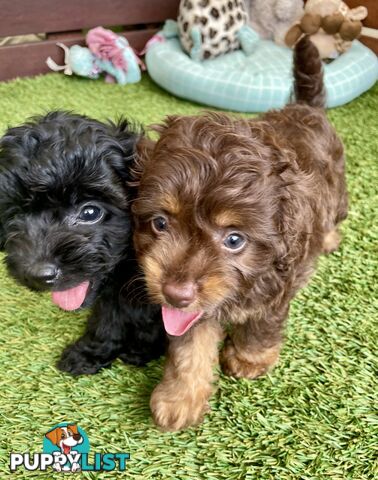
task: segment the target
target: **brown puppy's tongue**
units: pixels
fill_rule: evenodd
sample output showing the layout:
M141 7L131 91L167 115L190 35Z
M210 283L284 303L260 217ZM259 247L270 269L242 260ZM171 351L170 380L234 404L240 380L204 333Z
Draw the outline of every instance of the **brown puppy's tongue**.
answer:
M57 305L64 310L68 311L72 311L80 308L84 301L89 287L89 282L85 281L77 286L67 290L58 292L52 292L52 299L53 303Z
M167 333L174 336L180 336L184 334L196 321L200 319L204 312L185 312L181 310L162 306L162 314L164 326Z

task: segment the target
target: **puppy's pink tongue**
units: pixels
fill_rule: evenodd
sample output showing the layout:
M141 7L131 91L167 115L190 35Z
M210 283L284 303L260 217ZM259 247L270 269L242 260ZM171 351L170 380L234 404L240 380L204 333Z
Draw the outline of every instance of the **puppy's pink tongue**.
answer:
M174 336L180 336L184 334L194 323L200 319L204 312L185 312L181 310L162 306L162 314L164 326L167 333Z
M63 444L64 453L67 455L70 453L71 447L67 445Z
M60 291L52 292L52 300L54 304L67 311L72 311L80 308L84 301L89 287L89 282L85 281L79 285L70 289L64 291Z

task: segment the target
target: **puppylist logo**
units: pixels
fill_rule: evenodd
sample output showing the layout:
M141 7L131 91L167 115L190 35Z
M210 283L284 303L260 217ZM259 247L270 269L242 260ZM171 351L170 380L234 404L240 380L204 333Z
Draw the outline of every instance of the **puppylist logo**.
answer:
M96 472L105 471L109 472L117 470L122 471L126 470L126 464L130 457L130 453L99 453L97 452L90 456L89 453L90 446L88 438L85 432L75 424L64 422L55 426L46 433L43 440L43 453L10 453L10 468L11 472L15 472L22 467L26 470L31 471L45 471L50 468L57 472L71 473L76 473L82 471L92 471Z

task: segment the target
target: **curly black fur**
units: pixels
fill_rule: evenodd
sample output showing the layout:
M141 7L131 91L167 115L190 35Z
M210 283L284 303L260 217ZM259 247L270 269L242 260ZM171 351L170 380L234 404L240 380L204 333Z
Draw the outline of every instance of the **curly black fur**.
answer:
M132 247L129 206L133 191L125 186L133 166L134 146L140 134L124 120L106 124L82 116L64 112L52 112L18 127L9 129L0 141L0 245L5 249L7 270L21 284L33 290L65 291L88 280L90 286L82 307L93 306L84 335L72 345L67 347L58 363L58 367L75 375L96 373L100 368L109 366L117 356L129 364L142 365L163 353L165 342L159 307L148 303ZM94 222L83 222L79 216L86 205L95 206L101 217Z

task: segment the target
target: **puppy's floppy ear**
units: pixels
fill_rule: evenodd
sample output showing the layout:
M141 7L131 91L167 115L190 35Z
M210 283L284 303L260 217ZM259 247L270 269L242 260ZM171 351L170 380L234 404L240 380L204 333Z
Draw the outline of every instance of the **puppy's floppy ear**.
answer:
M46 433L45 436L55 445L57 445L59 440L59 434L61 433L61 429L58 427L53 430Z
M78 433L78 428L76 424L70 424L66 426L68 427L66 428L69 428L72 432L74 434L78 434L79 432Z
M0 251L3 251L4 247L5 239L5 237L1 221L1 217L0 218ZM1 215L1 212L0 214Z
M4 248L5 240L5 234L3 225L4 221L4 212L5 208L4 203L6 197L5 188L5 187L7 180L1 172L1 164L0 166L0 250L1 252ZM1 161L1 156L0 158L0 163Z
M147 165L150 163L156 142L149 138L145 136L141 137L136 146L136 156L132 172L131 180L133 186L138 186Z
M3 225L7 199L12 188L12 177L11 172L21 165L26 165L34 154L39 144L39 139L37 134L32 129L31 124L26 124L21 126L8 129L0 139L0 250L4 248L5 238L4 227Z
M0 173L4 168L9 168L26 163L34 156L39 146L41 140L37 130L33 121L17 127L9 128L0 140Z
M150 127L153 131L158 133L159 135L161 134L167 129L173 125L180 117L177 115L169 115L164 118L163 123L159 124L154 124Z
M132 171L132 179L133 185L138 185L145 169L152 159L153 155L153 151L157 142L150 138L144 135L139 138L136 147L136 157ZM161 124L152 124L149 128L153 133L157 133L159 136L165 132L179 117L175 115L170 115L172 116L167 116Z
M121 118L116 122L109 121L109 132L112 137L117 143L117 149L121 151L121 155L113 155L109 157L109 159L111 166L120 177L125 180L129 180L131 176L131 170L133 169L135 161L135 150L136 144L143 134L141 127L137 126L136 124L132 124L124 118Z

